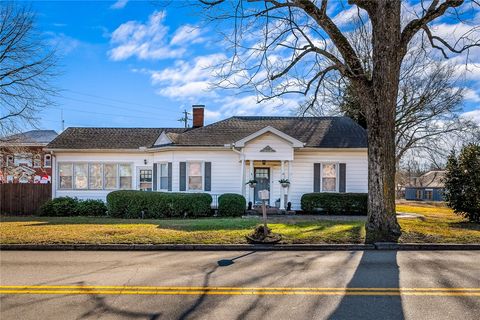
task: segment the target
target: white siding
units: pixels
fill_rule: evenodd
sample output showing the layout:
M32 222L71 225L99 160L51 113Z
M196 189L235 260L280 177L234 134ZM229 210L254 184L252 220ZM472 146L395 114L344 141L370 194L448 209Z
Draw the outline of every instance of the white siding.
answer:
M293 160L293 149L291 143L278 136L271 133L266 133L246 143L245 148L244 146L243 151L247 160ZM276 151L274 152L259 152L267 146L269 146Z
M295 211L301 209L300 201L303 194L313 192L313 164L318 163L327 162L346 163L346 192L357 192L364 193L368 192L368 170L367 151L347 151L340 150L336 151L299 151L295 152L295 159L291 164L291 169L290 178L291 184L290 188L289 199L292 203L292 207Z

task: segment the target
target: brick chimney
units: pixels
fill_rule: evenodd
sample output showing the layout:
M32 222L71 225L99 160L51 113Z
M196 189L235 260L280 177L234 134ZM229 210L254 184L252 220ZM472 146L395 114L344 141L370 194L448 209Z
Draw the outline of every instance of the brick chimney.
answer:
M193 128L197 128L205 126L204 125L204 112L205 106L203 105L194 105L192 106L193 120Z

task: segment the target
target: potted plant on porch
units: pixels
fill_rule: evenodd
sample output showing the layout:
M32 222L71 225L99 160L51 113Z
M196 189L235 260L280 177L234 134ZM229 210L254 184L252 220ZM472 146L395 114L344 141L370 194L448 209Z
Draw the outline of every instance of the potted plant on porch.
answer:
M254 188L256 186L257 182L255 179L253 179L249 180L246 184L247 184L252 188Z
M279 182L283 188L285 188L289 187L290 183L291 182L287 179L283 178L279 180Z

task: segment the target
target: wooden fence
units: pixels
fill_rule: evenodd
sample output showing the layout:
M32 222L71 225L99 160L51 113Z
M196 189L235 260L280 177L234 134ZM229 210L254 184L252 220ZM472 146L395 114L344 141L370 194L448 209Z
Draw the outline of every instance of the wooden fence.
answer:
M4 214L25 215L30 215L37 214L42 204L44 204L47 200L51 199L52 193L52 184L0 184L0 213Z

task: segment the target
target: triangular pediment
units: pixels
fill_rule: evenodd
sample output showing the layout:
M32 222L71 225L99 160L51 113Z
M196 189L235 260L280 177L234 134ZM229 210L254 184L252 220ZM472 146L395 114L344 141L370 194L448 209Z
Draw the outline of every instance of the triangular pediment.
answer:
M172 142L171 140L165 132L166 131L162 131L162 132L155 142L154 145L156 146L163 145L172 144Z
M292 147L300 148L304 146L304 143L279 130L270 126L268 126L264 128L255 132L244 138L235 142L234 145L237 147L244 147L246 143L250 141L267 133L270 133L277 136L290 143L291 143Z

